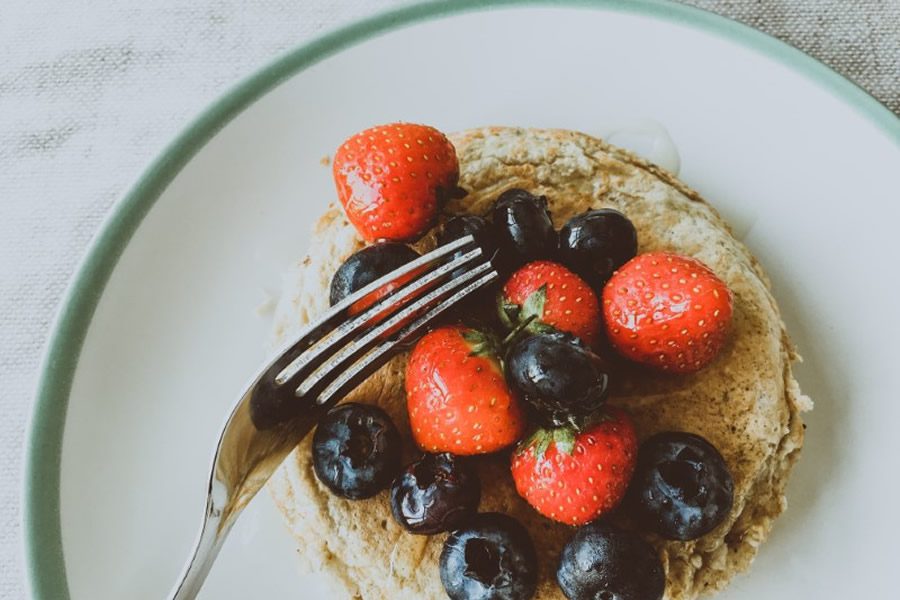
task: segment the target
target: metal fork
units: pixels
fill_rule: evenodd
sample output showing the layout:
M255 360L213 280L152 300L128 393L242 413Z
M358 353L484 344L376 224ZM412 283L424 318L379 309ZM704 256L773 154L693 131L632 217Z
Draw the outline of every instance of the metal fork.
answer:
M341 301L308 327L255 377L238 400L224 426L214 452L201 528L193 551L171 593L170 600L190 600L197 596L227 535L244 508L292 450L328 410L396 354L412 346L436 317L499 276L470 235L445 245L388 274ZM411 279L357 315L351 315L353 305L386 285L405 278Z

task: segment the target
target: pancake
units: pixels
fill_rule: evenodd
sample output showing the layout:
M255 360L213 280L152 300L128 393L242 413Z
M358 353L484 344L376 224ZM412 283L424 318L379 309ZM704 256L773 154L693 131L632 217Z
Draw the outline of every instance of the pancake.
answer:
M721 526L694 542L672 542L646 535L659 552L667 577L666 599L687 600L725 587L735 574L747 569L786 504L784 489L803 442L802 411L811 408L811 401L802 394L790 368L797 355L789 339L762 267L717 213L697 193L660 168L596 138L572 131L487 127L450 136L460 158L460 184L470 194L449 204L447 213L486 214L497 195L514 186L547 196L556 227L587 209L609 207L627 214L638 230L639 252L666 250L700 259L725 281L734 293L733 329L725 347L713 363L695 375L663 376L633 366L616 373L610 402L630 411L642 440L659 431L676 430L701 434L719 449L733 474L736 491L732 510ZM410 536L392 519L387 491L365 502L345 500L331 495L313 474L309 435L282 465L268 486L296 540L303 570L325 573L334 586L334 598L395 599L444 598L437 562L445 536ZM298 333L305 323L328 308L328 289L333 272L363 244L337 207L332 206L316 224L309 254L286 275L284 294L276 310L275 343L279 345ZM484 495L479 510L505 512L520 520L530 531L539 555L540 583L535 597L544 600L564 598L554 579L560 550L574 530L540 516L515 493L506 453L478 460ZM416 453L409 431L403 382L406 356L399 356L381 369L347 399L381 405L391 416L405 437L407 459ZM435 244L430 234L417 245L423 252Z

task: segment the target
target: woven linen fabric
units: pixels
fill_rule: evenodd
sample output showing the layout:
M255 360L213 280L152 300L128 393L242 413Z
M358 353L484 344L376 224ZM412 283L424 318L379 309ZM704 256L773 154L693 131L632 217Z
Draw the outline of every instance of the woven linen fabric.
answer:
M684 3L724 15L744 23L789 43L826 64L872 94L896 114L900 114L900 0L857 0L853 2L842 0L683 0Z
M396 0L156 0L149 2L134 0L7 0L0 5L0 263L0 509L0 599L25 598L20 531L21 465L25 426L35 388L40 357L56 307L81 256L109 210L156 154L199 112L235 82L283 52L335 26L401 3ZM865 88L894 111L900 113L900 2L893 0L689 0L690 4L738 19L810 53Z

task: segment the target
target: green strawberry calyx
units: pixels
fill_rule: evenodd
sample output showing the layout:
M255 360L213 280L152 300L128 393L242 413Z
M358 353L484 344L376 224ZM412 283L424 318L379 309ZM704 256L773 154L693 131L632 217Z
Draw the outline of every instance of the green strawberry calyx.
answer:
M560 427L556 428L540 428L535 431L521 444L518 450L520 454L527 452L529 449L533 449L535 456L538 460L542 459L550 445L554 444L559 452L570 455L574 452L576 432L575 428L567 427Z
M554 444L559 452L570 455L574 452L576 437L582 432L600 423L612 420L611 416L604 410L600 410L595 414L579 423L574 422L559 427L541 428L536 429L532 434L519 444L516 453L523 454L533 448L536 459L541 460L549 447Z
M525 322L524 329L533 334L545 333L555 331L553 327L542 321L544 315L547 299L547 285L545 284L529 295L521 306L512 302L501 292L498 296L498 311L501 322L510 330L515 330Z
M470 356L476 356L497 359L501 356L500 348L501 344L494 335L474 329L465 329L461 334L463 338L470 348Z

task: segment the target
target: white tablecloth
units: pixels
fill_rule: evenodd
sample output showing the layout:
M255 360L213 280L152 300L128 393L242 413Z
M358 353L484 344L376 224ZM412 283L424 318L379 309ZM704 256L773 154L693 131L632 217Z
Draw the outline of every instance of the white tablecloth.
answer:
M108 210L158 152L195 115L233 83L281 53L334 26L400 3L396 0L66 0L5 0L0 8L0 314L0 599L23 598L20 528L21 451L37 375L38 362L55 309L77 263ZM900 112L900 6L899 0L759 0L692 0L688 3L732 16L802 48L862 85L896 112Z

